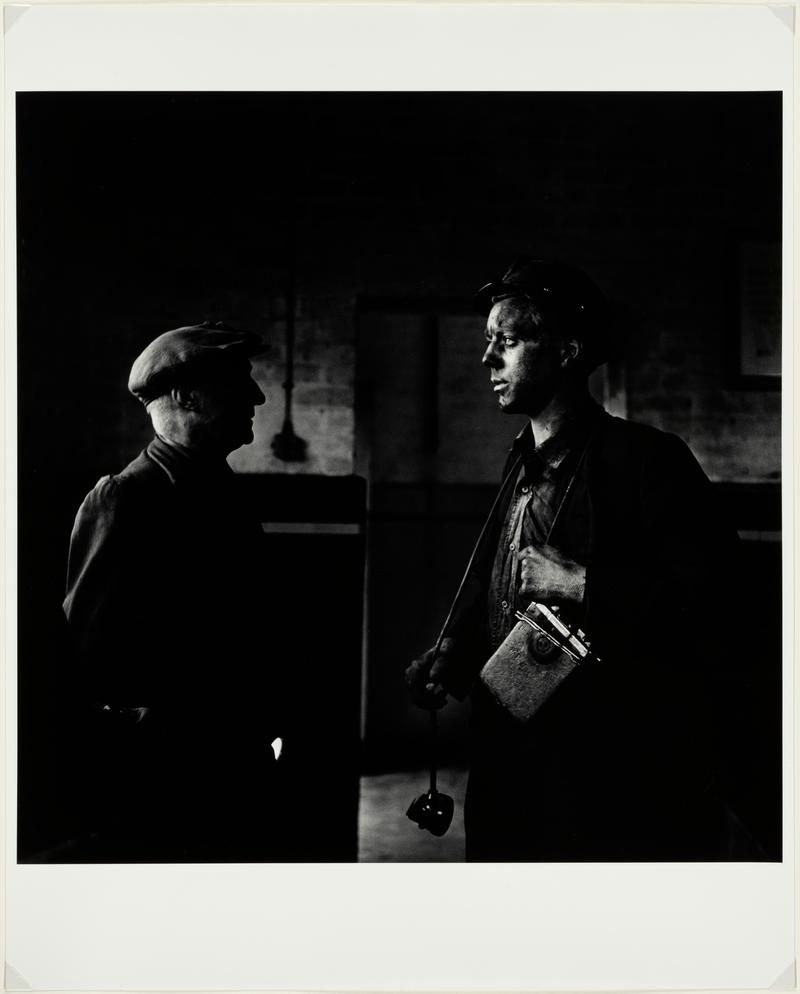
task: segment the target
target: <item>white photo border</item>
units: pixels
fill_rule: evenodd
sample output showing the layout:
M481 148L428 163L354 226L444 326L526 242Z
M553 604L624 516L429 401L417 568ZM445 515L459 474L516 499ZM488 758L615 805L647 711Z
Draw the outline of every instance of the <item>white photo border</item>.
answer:
M5 936L6 985L41 990L497 990L794 989L795 917L793 790L794 506L793 308L795 303L792 154L794 133L793 8L750 4L323 4L288 3L271 5L102 4L5 7L4 448L5 457L4 700L6 709ZM784 238L783 343L785 670L784 862L759 864L233 865L109 866L17 865L15 861L16 701L15 647L16 490L14 97L19 90L272 90L782 90L784 102Z

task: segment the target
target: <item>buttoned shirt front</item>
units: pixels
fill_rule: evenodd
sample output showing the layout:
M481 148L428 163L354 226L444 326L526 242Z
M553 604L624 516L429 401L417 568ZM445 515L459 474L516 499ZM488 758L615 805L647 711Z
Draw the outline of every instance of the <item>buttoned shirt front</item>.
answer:
M519 596L520 577L519 552L527 546L548 544L558 512L597 418L604 414L599 406L591 402L563 421L556 433L536 447L532 434L526 433L517 440L521 462L501 531L494 559L488 594L489 637L492 652L500 645L517 623L515 612L526 610L531 599Z

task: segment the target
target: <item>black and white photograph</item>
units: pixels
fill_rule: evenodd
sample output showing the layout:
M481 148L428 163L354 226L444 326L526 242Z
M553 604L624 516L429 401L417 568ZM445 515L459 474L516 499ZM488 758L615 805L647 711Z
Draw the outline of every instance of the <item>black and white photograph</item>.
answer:
M22 88L13 93L15 313L16 395L16 767L12 863L43 873L215 866L318 873L350 865L398 864L436 875L444 864L561 868L569 874L641 865L781 868L793 843L786 827L785 504L784 328L786 287L786 93L775 87L576 88L146 87Z
M779 93L600 94L34 94L17 95L20 421L20 858L34 860L437 860L585 860L780 859L780 376L742 385L736 377L780 321L781 101ZM489 521L459 596L449 608L485 518ZM425 791L429 763L442 767Z

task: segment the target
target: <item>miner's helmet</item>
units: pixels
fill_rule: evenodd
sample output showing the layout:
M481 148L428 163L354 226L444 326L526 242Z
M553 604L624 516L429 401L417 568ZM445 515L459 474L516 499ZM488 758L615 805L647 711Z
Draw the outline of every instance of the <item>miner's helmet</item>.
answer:
M607 360L613 352L611 317L609 305L604 295L595 282L582 270L569 264L523 256L514 260L502 276L482 286L475 295L476 308L487 316L495 304L505 299L520 297L527 299L543 317L545 321L554 320L560 334L575 335L584 345L584 365L589 371Z

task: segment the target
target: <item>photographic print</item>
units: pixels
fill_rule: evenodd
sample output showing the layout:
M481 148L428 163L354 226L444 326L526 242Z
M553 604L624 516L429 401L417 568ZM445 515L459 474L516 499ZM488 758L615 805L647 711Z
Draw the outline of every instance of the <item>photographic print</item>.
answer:
M187 84L23 86L13 89L14 293L17 431L14 880L58 881L181 880L243 916L253 900L287 940L268 979L242 965L243 985L318 986L325 955L300 976L283 961L296 941L302 879L322 896L309 931L316 936L334 894L349 893L336 932L397 895L398 910L458 872L446 906L518 887L526 908L515 929L547 912L534 894L581 892L588 932L610 891L658 879L656 902L674 886L687 906L693 887L722 901L747 873L782 882L788 857L785 741L791 730L784 651L785 402L781 372L787 346L787 91L779 85L579 86L460 83L339 82L346 59L318 85ZM542 960L535 985L601 983L593 954L563 975ZM387 980L397 989L444 982L429 966ZM233 982L198 961L175 984ZM654 979L629 963L614 976L621 987ZM424 931L438 917L426 901L412 928ZM374 957L394 945L369 933Z

